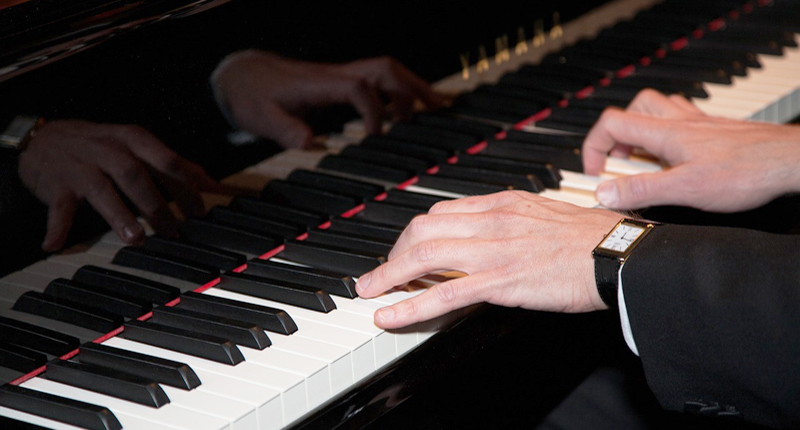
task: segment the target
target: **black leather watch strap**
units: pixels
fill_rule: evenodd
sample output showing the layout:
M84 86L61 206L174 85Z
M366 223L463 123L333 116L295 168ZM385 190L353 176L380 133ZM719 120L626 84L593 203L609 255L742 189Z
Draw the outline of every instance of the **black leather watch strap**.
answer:
M614 309L618 307L618 275L621 264L618 258L613 256L599 254L595 253L594 257L595 263L595 278L599 294L604 303L611 308Z

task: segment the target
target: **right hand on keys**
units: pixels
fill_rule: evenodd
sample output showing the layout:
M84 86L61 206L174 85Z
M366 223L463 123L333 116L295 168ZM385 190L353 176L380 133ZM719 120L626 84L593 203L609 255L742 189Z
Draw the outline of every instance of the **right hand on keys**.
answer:
M635 209L658 205L677 205L717 212L733 212L755 208L787 193L800 191L800 127L741 121L708 116L682 97L676 96L667 97L653 90L645 90L636 97L627 110L607 109L589 133L584 143L583 155L586 174L602 173L607 155L629 156L634 148L640 148L660 159L668 168L660 172L623 177L608 181L599 186L596 193L598 201L606 207L614 209Z
M362 116L368 133L379 133L385 108L381 97L386 96L391 103L392 112L398 119L404 119L410 115L415 101L419 99L430 108L442 105L442 98L431 90L429 85L398 62L388 57L361 60L343 64L314 63L288 59L269 52L250 50L235 53L225 59L215 73L213 85L220 102L229 108L232 118L240 128L253 134L271 139L288 148L307 148L312 144L313 131L299 116L309 108L342 103L352 104Z
M185 215L202 213L203 206L199 191L217 191L219 186L201 167L178 156L154 136L141 127L128 125L107 125L75 120L61 120L48 123L39 129L19 158L19 174L23 182L48 208L47 232L41 247L46 251L56 251L64 245L79 203L85 200L97 210L124 242L134 244L144 239L144 230L120 197L120 191L136 206L141 214L157 232L168 234L175 233L176 220L158 189L157 183L168 191Z

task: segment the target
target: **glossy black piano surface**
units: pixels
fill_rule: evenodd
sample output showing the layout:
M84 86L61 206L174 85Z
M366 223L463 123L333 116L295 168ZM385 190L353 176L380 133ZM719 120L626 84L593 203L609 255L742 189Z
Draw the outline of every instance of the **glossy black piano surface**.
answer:
M458 2L405 2L350 5L301 1L279 3L239 0L229 2L143 1L91 1L66 3L32 0L0 10L0 119L26 112L49 118L80 118L98 122L142 124L181 154L203 165L216 179L225 177L280 151L274 143L262 140L238 147L226 142L230 127L220 113L208 86L208 76L222 57L238 49L256 47L304 60L343 61L378 55L392 55L428 80L435 81L459 71L458 55L469 51L477 58L476 46L487 45L491 54L496 35L510 34L512 40L521 25L532 35L532 22L542 17L548 28L554 9L565 23L604 2L515 3L503 2L471 9ZM614 313L571 316L484 307L315 410L290 427L296 429L362 428L367 429L534 428L597 367L625 365L626 391L650 425L705 426L704 421L687 423L677 416L660 414L635 360L625 348ZM550 107L552 94L574 98L584 87L583 78L590 84L604 77L601 66L584 68L586 77L551 76L544 68L523 70L495 86L485 86L459 98L450 113L510 123L526 119L519 111ZM14 155L4 153L0 207L0 229L6 245L0 257L0 271L10 273L38 260L46 215L43 207L18 183ZM795 200L786 199L749 213L723 217L677 208L653 208L646 213L649 218L703 224L748 224L774 211L800 213ZM553 188L559 180L557 169L581 170L573 149L554 153L550 146L517 160L516 167L550 163L529 186ZM590 126L601 106L624 105L629 88L601 100L586 98L583 108L550 116L548 125L580 132ZM489 112L485 108L511 86L525 87L530 80L526 73L558 86L537 93L540 98ZM336 107L309 112L308 119L321 134L337 130L355 114L349 107ZM70 243L82 243L108 228L88 207L82 209ZM445 186L478 186L456 182L468 175L499 173L477 157L452 172ZM691 8L703 24L746 1L716 1L706 7ZM412 214L433 203L398 194L389 196L381 210L391 210L394 201ZM661 48L662 42L643 43L603 59L605 65L640 57L637 49ZM419 118L415 126L452 131L431 117ZM697 88L672 80L658 83L683 94ZM584 48L574 48L544 59L552 66ZM493 156L505 156L519 146L497 144L491 150ZM763 228L782 232L794 226L785 215L786 224L771 222ZM402 139L419 131L397 128L388 137ZM402 219L397 225L373 227L376 234L402 228ZM416 149L421 158L441 156L428 147ZM185 277L217 276L215 271L185 273ZM212 257L240 263L239 256L229 253ZM152 245L150 249L158 259L170 250ZM482 128L474 123L468 133L480 135ZM371 246L381 247L385 241L371 237ZM196 240L185 229L181 239ZM280 232L292 228L283 219ZM528 93L542 88L528 85ZM256 254L249 248L235 252ZM274 225L262 227L272 234ZM410 140L409 146L426 144ZM363 148L378 148L377 142ZM409 162L395 157L394 163Z

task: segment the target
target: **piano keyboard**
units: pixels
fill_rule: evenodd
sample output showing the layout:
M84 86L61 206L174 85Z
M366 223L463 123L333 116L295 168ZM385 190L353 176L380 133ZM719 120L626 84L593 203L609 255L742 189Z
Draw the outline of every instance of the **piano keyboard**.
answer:
M350 396L358 382L368 380L465 315L467 310L399 331L383 331L372 324L373 311L420 293L433 278L369 301L354 296L354 278L382 262L405 223L438 200L517 188L587 207L597 206L592 192L604 178L654 171L661 166L642 160L610 160L601 178L579 174L581 135L605 106L626 104L644 82L668 92L687 94L707 113L733 118L785 122L800 112L800 54L792 36L797 29L772 18L777 13L800 18L800 8L785 3L720 1L711 15L698 4L681 13L703 17L689 26L677 9L692 3L619 0L565 27L564 37L480 74L473 67L465 81L460 74L439 82L436 88L459 95L452 106L441 114L421 114L409 125L388 125L386 137L366 137L358 121L348 125L342 134L324 139L327 151L307 152L288 150L227 179L226 183L262 193L261 198L209 199L209 204L218 203L206 218L187 220L181 227L181 241L151 238L143 248L126 247L111 233L0 279L0 380L13 383L0 386L0 422L9 429L23 422L54 429L183 429L236 430L322 427L304 418L324 410L326 403ZM619 24L634 33L627 44L617 31L601 32L592 43L579 40L638 12L643 23L660 13L669 31L637 36L638 24ZM754 39L752 51L717 46L762 30L777 40ZM718 69L747 60L752 66L721 74ZM686 70L677 77L664 77L658 69L672 70ZM697 52L724 59L711 64ZM578 71L600 79L588 84ZM609 50L609 40L625 48ZM682 28L689 39L674 36ZM543 89L539 80L555 85ZM639 51L652 48L652 56Z

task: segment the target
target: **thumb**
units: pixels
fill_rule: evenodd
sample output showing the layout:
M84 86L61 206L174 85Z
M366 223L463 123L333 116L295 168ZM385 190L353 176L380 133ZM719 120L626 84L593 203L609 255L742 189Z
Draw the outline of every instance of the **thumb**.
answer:
M604 182L598 186L595 195L600 204L609 209L637 209L650 206L666 204L680 204L685 191L679 183L680 175L675 173L675 169L653 173L648 173L622 177Z

